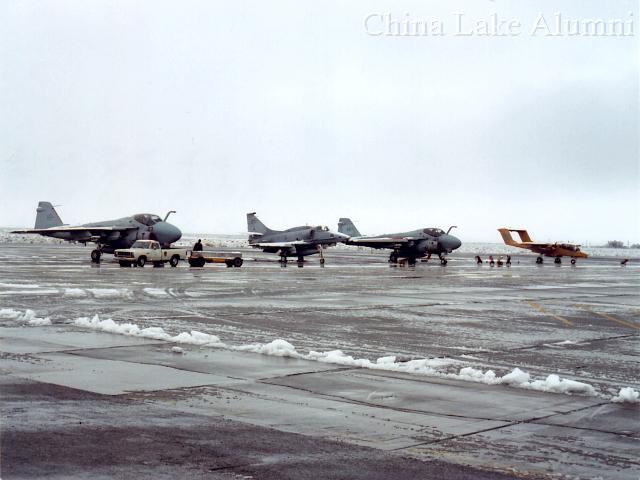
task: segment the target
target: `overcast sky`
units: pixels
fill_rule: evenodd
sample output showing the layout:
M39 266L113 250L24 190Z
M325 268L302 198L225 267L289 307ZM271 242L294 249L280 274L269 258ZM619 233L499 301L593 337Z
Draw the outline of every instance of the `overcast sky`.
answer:
M457 235L464 241L501 241L496 227L527 227L535 239L599 243L613 239L640 243L639 58L638 1L487 1L178 1L15 1L0 2L0 226L31 227L39 199L53 201L66 224L115 218L137 212L179 211L171 220L186 232L246 232L245 212L254 211L272 229L303 224L327 224L335 229L338 217L352 217L362 232L372 234L424 227L458 225ZM540 14L552 25L555 11L568 20L617 19L633 24L627 36L545 36L543 30L530 34ZM398 19L438 19L444 27L440 35L412 36L375 35L384 29L382 14ZM492 14L521 22L521 34L478 36L458 35ZM458 29L455 12L465 21Z

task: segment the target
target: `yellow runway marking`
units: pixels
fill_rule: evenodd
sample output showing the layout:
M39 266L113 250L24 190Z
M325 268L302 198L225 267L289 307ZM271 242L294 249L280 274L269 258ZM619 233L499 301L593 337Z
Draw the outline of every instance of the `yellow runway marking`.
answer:
M634 323L623 320L608 314L598 312L594 311L592 306L588 305L583 305L577 304L576 307L594 314L627 327L636 329L640 329L640 326Z
M563 317L554 314L548 311L536 302L530 300L526 300L524 301L540 312L548 316L552 317L568 326L573 326L573 322Z

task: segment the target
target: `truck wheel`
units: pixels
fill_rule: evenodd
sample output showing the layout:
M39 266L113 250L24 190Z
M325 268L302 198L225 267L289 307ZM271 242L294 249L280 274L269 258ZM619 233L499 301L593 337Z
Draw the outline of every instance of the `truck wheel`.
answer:
M169 262L170 266L175 268L178 265L180 258L178 255L173 255L175 256L172 256Z
M225 259L225 263L227 267L228 268L234 267L233 266L233 260L229 259L227 259L226 261Z
M123 267L131 267L131 262L126 261L122 260L120 260L119 263L120 266Z
M91 259L93 263L100 263L101 254L100 250L96 249L95 249L91 251Z
M145 256L140 256L137 261L137 265L140 267L144 267L146 263L147 260Z
M238 257L236 257L233 261L233 265L234 267L239 268L243 265L243 261L242 258Z
M195 267L203 267L205 264L205 260L202 258L192 258L194 259L190 259L189 262L190 266Z

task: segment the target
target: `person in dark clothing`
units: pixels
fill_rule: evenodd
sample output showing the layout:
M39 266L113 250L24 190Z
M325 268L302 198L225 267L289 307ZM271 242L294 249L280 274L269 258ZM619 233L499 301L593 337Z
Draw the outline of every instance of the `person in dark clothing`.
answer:
M478 264L482 264L483 262L480 256L478 255L474 258L476 259L476 263Z
M202 251L203 249L202 242L201 244L201 239L198 239L196 243L194 245L192 250L195 251Z
M506 260L506 264L507 266L511 266L511 256L509 255L507 255Z

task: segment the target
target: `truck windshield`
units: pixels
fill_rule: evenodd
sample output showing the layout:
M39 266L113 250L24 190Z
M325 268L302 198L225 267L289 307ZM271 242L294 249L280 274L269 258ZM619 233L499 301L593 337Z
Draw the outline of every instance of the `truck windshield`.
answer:
M152 242L146 241L136 241L132 246L132 248L150 248Z

